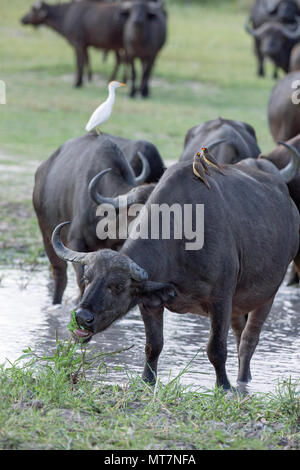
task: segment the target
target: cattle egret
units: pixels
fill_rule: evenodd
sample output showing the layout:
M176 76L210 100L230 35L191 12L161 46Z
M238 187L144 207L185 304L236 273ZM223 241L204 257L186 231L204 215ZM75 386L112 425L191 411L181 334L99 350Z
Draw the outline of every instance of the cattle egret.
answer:
M86 131L90 131L96 128L108 120L112 112L113 107L115 99L115 89L126 85L122 83L115 81L111 81L108 86L109 93L108 97L105 102L102 103L94 112L91 117L86 126Z

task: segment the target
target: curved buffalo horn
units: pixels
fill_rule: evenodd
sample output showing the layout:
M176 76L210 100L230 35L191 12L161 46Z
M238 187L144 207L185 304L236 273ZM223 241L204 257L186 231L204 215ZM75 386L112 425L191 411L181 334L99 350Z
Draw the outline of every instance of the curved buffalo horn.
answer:
M109 168L102 171L95 176L90 182L88 188L89 195L91 200L95 202L97 205L106 204L110 204L114 206L115 208L117 205L117 198L113 197L107 197L103 196L98 192L97 187L98 183L103 176L112 170L113 169Z
M131 205L128 203L129 199L125 201L120 197L124 195L120 195L119 197L106 197L100 194L97 188L98 183L101 178L106 174L113 170L110 168L102 171L93 178L89 184L88 190L90 199L98 205L107 204L112 205L116 209L121 209L121 205L125 207Z
M151 172L150 166L148 161L146 157L141 153L143 152L138 151L137 154L139 157L142 163L142 169L141 174L137 177L135 177L135 186L137 186L145 182L146 180L149 176Z
M222 143L226 142L228 140L226 139L221 139L214 141L211 143L205 146L208 150L208 151L212 151L215 147Z
M285 26L280 23L271 22L267 22L263 24L259 27L255 29L251 29L250 25L249 18L245 25L245 28L247 32L253 36L253 37L258 38L263 34L270 29L276 30L281 32L284 36L290 39L295 39L299 38L300 34L300 19L298 16L297 19L297 27L295 30L291 30L291 29Z
M62 229L65 225L72 223L70 222L63 222L57 226L53 232L52 237L52 244L54 249L57 256L65 261L69 261L77 263L85 264L85 260L88 253L78 252L74 251L68 248L62 243L60 234Z
M297 28L294 30L292 30L286 26L286 27L280 24L280 30L281 30L283 35L287 37L289 39L298 39L300 36L300 19L298 16L296 19L297 24Z
M130 270L130 274L133 279L140 282L145 281L148 279L148 275L147 271L142 268L135 263L134 261L130 260L129 266Z
M255 37L256 37L256 30L253 29L250 25L251 21L249 17L245 23L245 30L251 35Z
M121 202L119 197L106 197L100 194L97 188L98 183L103 176L113 169L109 168L102 171L95 176L90 182L88 188L89 195L92 201L94 201L98 205L105 204L109 204L117 209L121 208L120 204ZM141 174L137 177L126 178L126 183L134 187L135 187L144 182L149 176L151 171L149 163L145 156L139 151L137 153L142 162L142 169ZM133 202L133 198L129 196L127 201L126 206L130 206ZM128 163L128 171L130 168L130 173L133 173L133 171Z
M300 155L297 149L293 146L281 141L278 141L277 144L285 147L290 151L292 156L291 160L286 167L280 170L280 173L285 182L288 183L293 180L296 176L298 172L300 160Z

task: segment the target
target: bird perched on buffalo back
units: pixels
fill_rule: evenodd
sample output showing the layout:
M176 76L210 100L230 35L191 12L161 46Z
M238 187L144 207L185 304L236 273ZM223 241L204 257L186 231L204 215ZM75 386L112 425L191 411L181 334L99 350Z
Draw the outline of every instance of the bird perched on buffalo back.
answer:
M115 100L115 89L126 85L117 81L113 81L108 84L109 95L105 102L102 103L94 112L91 117L86 126L86 131L90 131L96 128L108 120L112 112L113 107Z
M201 179L207 187L210 190L210 185L207 180L206 175L211 176L209 169L210 166L216 168L221 174L225 174L221 170L220 166L213 156L206 147L202 147L201 151L194 155L193 168L193 172L195 176Z

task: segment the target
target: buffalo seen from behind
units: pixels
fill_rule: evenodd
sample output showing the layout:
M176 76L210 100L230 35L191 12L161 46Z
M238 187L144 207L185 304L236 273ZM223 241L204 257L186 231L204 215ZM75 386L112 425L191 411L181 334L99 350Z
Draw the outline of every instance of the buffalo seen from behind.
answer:
M44 162L40 166L36 172L33 196L33 203L42 235L46 252L51 264L54 281L53 304L60 303L67 283L66 263L56 256L51 243L51 235L56 225L66 219L71 219L72 223L67 240L69 245L75 250L92 251L105 248L119 249L125 239L118 239L119 231L114 239L100 239L95 231L100 218L96 215L97 205L103 203L114 204L118 212L118 196L129 193L127 201L129 206L135 203L144 204L154 187L154 183L141 184L146 181L151 181L151 171L157 181L158 174L155 168L158 156L156 151L152 163L150 150L156 150L152 144L142 141L132 142L121 138L123 145L127 144L127 157L132 161L141 160L141 172L139 176L135 176L133 169L119 147L113 141L113 137L92 133L66 142ZM76 269L77 281L82 295L84 288L82 277L82 269L77 264ZM144 149L148 150L147 158L141 153ZM165 168L161 165L162 173Z
M199 150L204 145L212 150L214 147L214 156L219 164L232 164L246 158L256 158L261 152L256 139L256 135L253 127L246 123L220 118L194 126L185 135L184 149L179 161L190 161Z
M87 341L94 335L102 331L138 304L144 321L146 336L146 362L143 375L144 380L153 383L156 378L158 359L163 347L163 312L165 307L174 312L206 315L210 317L211 331L207 349L208 356L215 369L218 385L227 390L230 386L225 367L227 352L227 335L231 324L237 340L239 360L238 382L247 382L250 378L250 361L258 341L262 326L271 308L274 297L283 279L289 264L295 257L299 246L299 213L290 197L286 184L297 172L294 161L282 172L269 162L251 159L250 165L246 161L233 165L205 166L210 189L194 175L191 161L175 164L168 168L153 191L136 221L137 227L151 227L151 209L154 205L171 207L175 203L181 207L189 203L193 211L193 228L195 232L195 215L197 203L205 206L204 243L202 250L186 250L186 238L174 238L174 226L171 222L171 239L162 238L160 230L158 239L129 237L118 253L109 249L88 253L83 250L75 251L66 246L61 239L61 231L65 223L60 224L53 233L52 241L55 252L64 262L70 261L83 268L86 287L82 298L75 310L78 327L74 334Z
M166 27L167 19L166 12L161 2L139 0L123 2L111 2L107 1L99 2L85 0L85 1L51 4L42 1L34 4L31 9L20 21L25 25L31 25L35 26L46 25L60 34L74 47L76 58L77 69L75 83L76 88L82 86L85 68L91 81L92 75L88 53L88 47L94 47L106 52L114 51L116 58L116 64L109 81L115 80L121 63L125 66L124 80L127 75L126 70L130 65L132 84L130 94L133 98L136 93L136 75L134 63L136 58L141 60L143 69L141 83L139 90L143 97L147 97L149 93L149 81L155 60L166 39Z

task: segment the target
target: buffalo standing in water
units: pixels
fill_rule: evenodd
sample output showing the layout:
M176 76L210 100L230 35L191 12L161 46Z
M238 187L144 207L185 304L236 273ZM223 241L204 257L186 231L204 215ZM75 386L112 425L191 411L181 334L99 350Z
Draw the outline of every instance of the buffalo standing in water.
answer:
M299 244L299 213L289 195L286 183L295 173L292 163L282 174L269 162L262 163L264 172L241 162L235 165L225 165L220 168L212 165L203 166L209 185L205 185L194 175L191 162L174 164L167 170L152 193L138 219L138 227L151 227L151 211L154 204L159 206L163 204L170 208L175 203L182 208L187 203L193 208L193 229L195 229L196 204L205 204L204 243L202 249L188 251L186 245L187 239L174 237L174 225L170 239L163 239L160 231L158 239L127 238L119 253L104 249L95 253L75 252L63 244L59 235L65 223L58 226L53 233L52 243L57 254L64 262L71 261L84 267L86 289L81 301L76 308L76 319L80 328L74 333L86 341L105 329L135 306L139 305L144 323L146 335L146 362L143 374L144 381L152 383L156 380L158 359L163 347L163 312L165 307L174 312L206 315L210 317L211 331L207 349L208 356L215 369L218 386L228 389L230 385L226 372L227 344L228 331L231 324L237 339L239 362L238 382L250 381L250 361L259 339L260 332L289 264L295 257ZM202 229L197 227L196 234Z
M43 237L44 244L47 255L51 264L54 282L53 304L60 304L67 282L67 264L55 255L51 242L51 234L56 225L67 218L73 220L67 239L68 243L73 249L91 251L106 248L118 249L125 240L118 238L118 233L115 239L99 239L96 232L96 228L99 221L96 211L99 204L106 203L114 204L118 212L118 196L129 193L128 198L128 206L137 203L144 204L155 184L140 185L149 178L151 169L147 159L141 153L142 169L140 176L136 177L132 168L119 147L105 135L100 136L92 133L66 142L44 162L39 167L35 176L35 184L33 194L33 203ZM82 277L82 269L81 265L76 265L77 281L82 295L84 288L84 283Z

